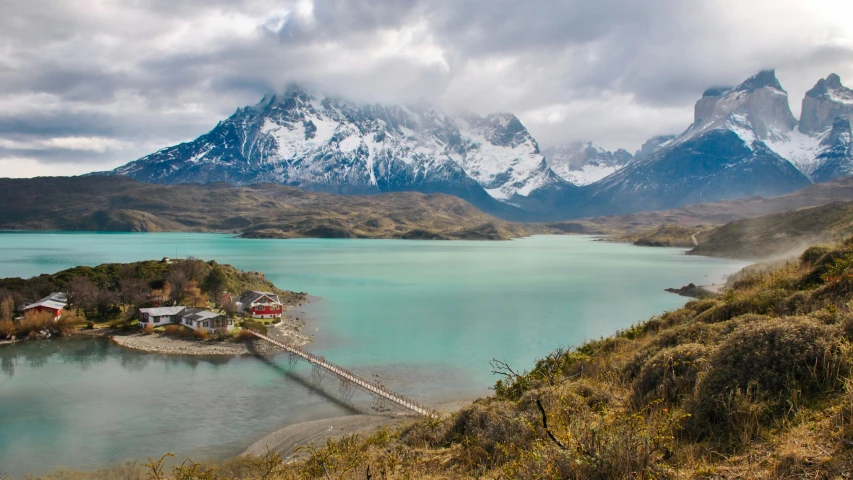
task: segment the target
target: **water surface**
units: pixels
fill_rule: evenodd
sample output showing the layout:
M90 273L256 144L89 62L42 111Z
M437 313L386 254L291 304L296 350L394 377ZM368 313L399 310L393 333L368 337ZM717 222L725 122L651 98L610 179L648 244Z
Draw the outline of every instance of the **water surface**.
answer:
M312 308L309 329L318 337L309 349L366 376L378 375L390 388L429 404L486 394L494 381L488 361L496 357L522 370L553 349L602 336L683 304L687 299L663 292L663 288L715 282L745 265L741 262L686 256L678 249L641 248L575 236L541 236L505 242L448 242L372 240L242 240L229 235L180 233L0 233L0 276L31 276L77 266L191 255L265 273L277 286L322 297ZM311 369L301 365L293 371L283 356L268 364L252 358L212 361L124 351L108 344L73 340L0 348L4 374L0 372L0 474L41 473L57 465L89 469L170 450L176 453L213 456L234 454L274 428L299 421L351 413L332 380L324 379L320 390L312 389ZM368 410L369 399L359 394L352 399L357 409ZM52 464L38 465L43 458L52 458ZM72 441L82 435L87 441Z

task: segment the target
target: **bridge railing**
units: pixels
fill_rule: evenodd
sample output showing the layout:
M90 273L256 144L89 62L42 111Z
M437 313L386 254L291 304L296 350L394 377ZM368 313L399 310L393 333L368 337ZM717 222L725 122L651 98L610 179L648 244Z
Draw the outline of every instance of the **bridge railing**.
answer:
M437 417L437 413L430 409L377 383L373 383L360 376L321 357L306 351L299 347L282 343L258 332L247 330L251 334L307 361L331 372L340 378L353 383L370 393L390 401L421 415Z

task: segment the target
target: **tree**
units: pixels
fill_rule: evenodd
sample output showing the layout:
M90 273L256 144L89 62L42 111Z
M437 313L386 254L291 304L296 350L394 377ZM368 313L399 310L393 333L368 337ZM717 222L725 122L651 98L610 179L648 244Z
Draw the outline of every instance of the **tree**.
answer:
M173 289L171 284L169 281L165 281L162 288L152 291L152 296L159 300L160 303L164 305L169 302L172 294Z
M188 306L197 307L206 306L207 302L207 297L203 294L196 281L192 280L186 283L181 293L183 300Z
M230 317L234 317L237 312L237 306L230 294L221 294L218 298L218 303L223 312Z
M121 298L124 303L133 306L138 306L145 302L150 292L148 285L142 280L138 278L122 278L119 282L119 287L121 294Z
M84 312L94 310L94 305L98 296L98 289L88 277L80 275L71 279L67 284L67 288L71 303L77 306L78 310L82 308Z
M9 295L0 302L0 321L12 320L14 315L14 301L13 296Z
M218 265L215 265L206 277L202 285L203 289L214 296L218 295L224 288L227 282L227 276L223 268Z

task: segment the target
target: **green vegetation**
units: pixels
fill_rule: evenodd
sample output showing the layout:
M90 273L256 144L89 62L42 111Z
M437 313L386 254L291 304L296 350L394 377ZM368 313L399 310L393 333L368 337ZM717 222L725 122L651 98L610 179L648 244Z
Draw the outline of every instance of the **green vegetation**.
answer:
M501 378L495 385L495 394L443 419L422 418L394 432L382 431L367 437L351 436L310 450L309 460L283 465L277 456L244 457L221 464L200 465L189 462L171 471L161 468L156 476L157 461L138 468L152 478L265 478L269 479L336 478L550 478L592 479L635 478L842 478L853 464L853 246L853 239L833 247L810 247L799 259L772 269L748 269L719 298L696 300L611 336L568 350L559 350L538 361L530 371L518 372L499 360L492 365ZM207 476L189 476L189 467Z
M0 339L13 335L22 338L35 329L25 325L38 323L28 318L19 322L13 322L15 306L41 298L53 292L67 292L70 303L57 327L50 329L56 333L67 333L66 325L89 323L94 328L94 322L107 323L114 327L135 328L138 308L161 305L185 305L206 308L217 308L230 315L236 312L234 300L227 292L237 295L248 289L274 292L286 304L294 304L304 299L307 295L279 289L258 272L243 272L231 266L191 258L183 260L144 261L126 264L105 264L94 267L76 267L50 275L43 275L28 279L12 278L0 279Z
M484 239L495 240L521 237L544 229L505 222L484 213L459 198L442 194L398 193L364 196L342 196L305 191L297 188L268 184L245 187L233 187L222 184L157 185L140 183L124 177L92 176L88 177L46 177L30 179L0 179L0 203L5 207L0 213L0 229L108 231L167 231L238 232L249 238L292 238L296 237L341 238Z

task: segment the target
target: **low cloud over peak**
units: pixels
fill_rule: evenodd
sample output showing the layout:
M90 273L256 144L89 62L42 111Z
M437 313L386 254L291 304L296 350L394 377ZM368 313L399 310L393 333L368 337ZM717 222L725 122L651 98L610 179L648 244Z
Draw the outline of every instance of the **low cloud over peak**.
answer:
M543 145L589 139L606 147L634 149L654 134L679 132L692 121L692 104L708 86L737 84L763 68L775 67L796 114L802 94L831 71L853 79L853 7L830 0L807 2L756 0L747 3L730 0L686 2L675 0L578 0L517 2L506 0L363 0L225 1L157 0L149 2L70 0L49 5L1 0L4 15L0 17L0 175L70 174L111 168L170 144L194 138L240 107L256 103L263 95L296 82L318 91L368 102L431 102L452 110L515 112Z

